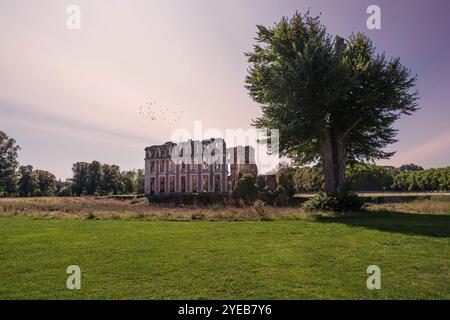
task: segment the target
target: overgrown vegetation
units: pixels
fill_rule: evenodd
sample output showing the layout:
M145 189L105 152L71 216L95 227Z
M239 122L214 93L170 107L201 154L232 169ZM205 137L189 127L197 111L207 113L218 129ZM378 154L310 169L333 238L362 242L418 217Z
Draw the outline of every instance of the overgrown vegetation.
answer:
M105 195L132 194L144 194L144 173L142 169L127 171L121 171L119 166L115 165L103 164L97 161L92 161L91 163L81 162L74 163L72 169L73 177L65 181L57 180L54 174L48 171L36 169L31 165L23 165L19 167L18 156L18 152L20 149L15 140L7 136L5 132L0 131L0 197L13 197L60 196Z
M320 193L311 198L304 203L303 206L306 210L311 211L320 211L343 212L353 212L358 211L362 208L363 203L362 199L357 195L351 192L339 191L341 192L329 193Z
M346 170L347 182L347 189L355 191L400 191L404 192L419 191L446 191L450 190L450 167L425 169L415 164L404 165L398 168L390 166L380 166L373 164L355 164L347 166ZM284 178L278 180L282 185L295 193L314 192L319 192L324 190L324 182L323 171L320 166L304 167L296 167L283 164L277 172L277 179L280 175ZM258 179L260 190L264 190L265 186L263 179Z
M213 202L205 201L205 205L192 204L176 205L165 203L153 203L144 198L124 199L116 200L112 198L100 197L43 197L39 198L0 198L0 216L26 216L50 218L64 217L65 218L108 219L112 218L146 220L189 220L193 217L203 217L202 220L225 220L229 221L252 220L290 220L312 215L321 214L321 212L310 213L299 205L284 207L276 207L267 205L264 201L258 200L249 205L240 206L232 205L225 205L217 199ZM421 200L397 203L366 203L363 209L356 214L360 215L365 211L370 212L387 211L408 213L437 214L450 214L450 194L446 198L431 200Z
M345 170L348 164L389 158L394 153L385 151L385 147L394 142L397 131L392 125L403 115L410 115L418 109L419 94L415 89L416 77L400 62L400 58L387 58L384 53L378 53L371 40L363 33L352 34L348 37L332 36L321 22L319 16L311 16L309 12L302 14L297 12L291 17L284 17L272 26L258 25L253 50L247 53L249 64L246 86L250 95L262 108L262 115L252 122L255 127L266 130L277 129L280 133L277 145L282 156L286 156L299 165L318 163L322 166L325 192L331 193L346 188ZM266 139L270 149L271 139Z

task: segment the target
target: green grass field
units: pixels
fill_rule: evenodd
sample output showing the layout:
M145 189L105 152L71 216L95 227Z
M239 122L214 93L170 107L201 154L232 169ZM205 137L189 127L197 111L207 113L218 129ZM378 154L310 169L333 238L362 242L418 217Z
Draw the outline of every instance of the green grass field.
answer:
M350 217L305 217L292 220L262 221L154 221L127 219L107 219L103 220L60 217L50 218L17 215L0 217L0 299L7 299L412 299L450 299L450 214L416 214L376 212ZM81 290L67 290L66 285L66 267L74 264L80 266L82 274ZM366 288L367 267L374 264L381 268L381 290L370 290Z

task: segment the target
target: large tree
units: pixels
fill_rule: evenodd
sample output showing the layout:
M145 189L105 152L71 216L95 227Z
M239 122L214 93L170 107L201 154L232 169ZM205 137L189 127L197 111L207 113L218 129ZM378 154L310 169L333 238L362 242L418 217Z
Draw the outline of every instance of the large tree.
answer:
M87 193L88 185L88 178L89 164L85 162L77 162L73 164L72 168L73 176L71 180L72 182L72 192L74 196L80 196Z
M19 171L20 176L18 184L18 188L19 196L24 197L32 196L36 187L36 182L33 175L33 166L31 165L27 165L25 166L20 166L18 171Z
M87 180L87 194L89 195L93 195L97 193L99 193L102 181L103 174L102 169L102 164L98 161L94 160L88 165Z
M393 128L393 123L403 114L411 114L417 109L418 92L411 92L416 79L400 62L399 58L386 59L385 54L377 54L371 41L363 34L359 33L346 39L330 36L318 17L296 13L291 19L284 18L272 27L257 26L256 42L252 52L247 53L250 64L246 81L246 86L252 98L262 106L262 115L253 121L256 128L280 130L279 150L281 155L289 157L299 164L305 164L319 162L323 166L326 192L332 192L345 188L345 168L347 162L361 162L388 158L394 153L383 151L385 146L396 141L395 137L397 130Z
M36 187L35 194L41 196L53 196L56 188L56 179L55 175L50 172L43 170L34 170L33 173L34 179L36 182Z
M18 155L17 151L21 148L17 145L15 140L11 138L4 132L0 130L0 195L10 195L17 192L17 185L18 179L17 175L16 170L19 164L17 159Z

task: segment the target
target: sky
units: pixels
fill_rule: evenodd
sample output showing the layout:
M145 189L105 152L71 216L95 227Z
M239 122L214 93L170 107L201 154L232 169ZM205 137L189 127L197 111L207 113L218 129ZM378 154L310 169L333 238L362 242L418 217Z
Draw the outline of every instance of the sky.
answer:
M379 163L398 166L407 163L417 163L427 168L450 165L450 36L450 1L428 1L394 0L389 1L341 0L290 1L276 0L231 0L225 1L203 0L94 0L35 0L0 0L0 128L20 144L19 160L21 164L32 164L35 168L52 171L58 178L69 178L73 162L97 160L118 165L125 170L144 167L144 147L171 141L173 131L179 128L193 131L195 121L200 121L204 130L249 129L252 120L261 114L259 106L251 100L244 86L248 65L244 52L251 51L257 24L270 26L285 16L291 16L297 10L304 13L309 7L313 15L321 14L321 20L331 34L347 37L353 32L363 31L372 39L379 52L385 51L388 57L397 57L418 76L417 88L421 93L420 110L410 117L405 116L395 123L399 141L386 149L397 152L391 159ZM369 30L366 25L367 7L373 3L381 8L381 30ZM81 29L69 30L67 25L69 5L77 5L81 12Z

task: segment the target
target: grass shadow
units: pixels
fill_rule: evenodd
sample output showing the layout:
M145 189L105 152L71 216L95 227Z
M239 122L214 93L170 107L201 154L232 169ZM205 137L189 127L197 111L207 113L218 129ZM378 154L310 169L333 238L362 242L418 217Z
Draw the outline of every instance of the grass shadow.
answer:
M438 214L414 214L392 211L363 211L359 213L337 216L316 216L315 220L319 222L328 223L342 223L354 227L359 227L395 233L399 233L415 235L421 235L435 237L450 237L450 215Z

